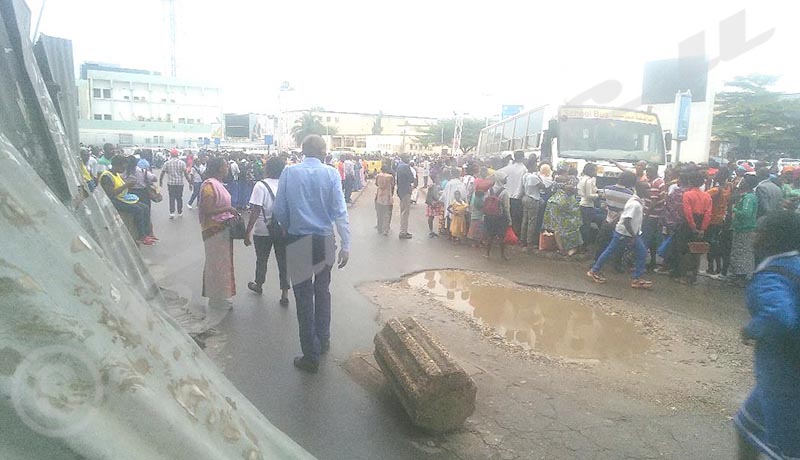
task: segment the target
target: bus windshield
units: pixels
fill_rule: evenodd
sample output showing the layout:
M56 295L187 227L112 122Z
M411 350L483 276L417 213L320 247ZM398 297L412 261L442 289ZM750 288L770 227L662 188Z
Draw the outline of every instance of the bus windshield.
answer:
M558 153L560 157L582 159L589 161L610 160L633 162L644 160L650 163L663 164L665 160L663 139L659 125L631 121L591 118L570 118L561 120L559 124L558 141Z

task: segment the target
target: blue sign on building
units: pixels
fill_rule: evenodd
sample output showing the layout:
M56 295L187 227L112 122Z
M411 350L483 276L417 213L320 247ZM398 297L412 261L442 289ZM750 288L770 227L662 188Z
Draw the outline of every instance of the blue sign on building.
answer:
M501 112L501 119L505 119L513 116L518 114L523 111L524 105L503 105Z
M217 137L218 138L214 138L214 144L217 146L219 146L221 142L221 139Z
M678 141L683 141L687 140L688 136L690 117L692 98L691 92L688 91L684 93L677 92L675 102L676 121L675 124L675 134L674 139Z
M267 145L273 145L274 143L274 136L272 135L265 135L264 138L264 144Z

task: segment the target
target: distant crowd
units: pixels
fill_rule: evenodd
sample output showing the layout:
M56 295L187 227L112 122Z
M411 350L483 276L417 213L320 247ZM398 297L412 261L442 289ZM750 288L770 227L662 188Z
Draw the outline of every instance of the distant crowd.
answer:
M641 162L630 167L617 163L621 175L598 177L598 166L587 162L580 173L574 165L565 161L555 166L518 151L513 156L487 161L468 157L463 159L443 158L438 159L397 157L385 162L375 181L377 189L375 197L378 233L387 235L391 224L392 195L398 194L401 210L400 239L411 238L402 220L407 211L404 203L416 203L420 188L425 190L426 214L430 238L444 236L450 241L485 248L487 257L496 243L504 259L506 243L518 244L530 251L557 251L567 257L590 251L594 254L594 265L587 275L600 284L607 281L601 270L608 264L621 273L633 267L632 288L650 288L653 282L644 278L647 272L665 273L681 283L692 284L700 271L702 258L706 259L705 275L741 285L754 270L759 255L754 252L752 244L758 218L776 210L798 211L800 203L800 170L789 166L779 172L763 165L706 163L669 165L661 175L658 165Z

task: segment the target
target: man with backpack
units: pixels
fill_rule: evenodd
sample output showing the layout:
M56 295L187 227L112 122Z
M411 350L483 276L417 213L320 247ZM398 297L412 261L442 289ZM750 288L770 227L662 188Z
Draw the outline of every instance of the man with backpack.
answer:
M505 242L504 240L507 229L511 226L510 199L509 193L505 188L507 177L503 171L496 171L494 175L494 186L489 189L484 199L483 203L484 225L487 236L487 247L486 258L490 257L493 240L498 239L500 247L502 260L507 260L505 252Z
M288 295L289 285L287 270L286 245L283 231L272 213L280 176L285 166L284 160L279 157L271 157L266 163L266 179L256 182L249 200L250 206L250 215L244 243L247 247L254 243L256 255L256 261L255 280L248 283L248 289L260 295L266 278L267 266L271 250L274 246L278 266L281 294L280 305L286 307L289 303Z

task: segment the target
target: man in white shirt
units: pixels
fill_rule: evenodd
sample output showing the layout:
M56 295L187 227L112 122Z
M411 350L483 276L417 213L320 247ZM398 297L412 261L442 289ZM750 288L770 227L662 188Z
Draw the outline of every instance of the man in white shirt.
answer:
M199 193L203 182L206 167L207 155L202 153L194 162L189 172L193 184L191 197L187 203L188 209L193 209L192 205L196 199L199 201Z
M423 188L427 188L428 186L428 182L430 175L430 161L426 159L421 163L420 171L422 176Z
M449 209L450 205L454 199L456 191L460 192L462 197L467 197L467 189L460 177L460 171L456 168L451 168L448 173L450 179L446 184L442 194L442 201L446 217L446 227L449 232L451 216Z
M256 182L249 200L250 207L250 215L244 242L247 247L254 243L256 254L255 280L248 283L248 289L260 295L266 278L267 266L272 247L274 247L279 271L279 277L281 293L280 305L287 306L289 302L288 297L289 284L287 272L286 244L280 229L272 214L280 176L285 166L284 160L279 157L270 157L267 161L265 167L266 179Z
M624 246L632 246L635 251L635 266L631 284L631 288L642 289L650 289L654 282L642 278L646 270L646 264L648 253L641 235L641 231L644 214L644 205L643 198L648 196L650 187L648 183L639 181L635 186L635 193L626 203L615 228L612 240L587 274L591 278L598 283L605 283L606 279L602 276L600 272L604 263L623 249Z
M525 155L523 151L514 151L513 163L500 169L504 172L507 178L506 187L510 197L510 208L512 223L512 227L517 235L520 235L523 214L522 199L524 193L522 181L528 170L524 163L525 161Z

